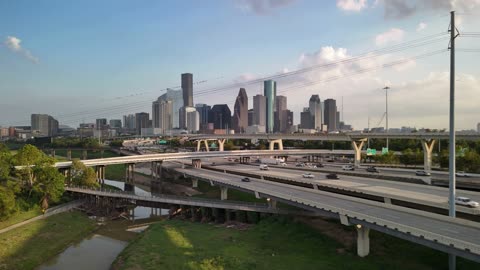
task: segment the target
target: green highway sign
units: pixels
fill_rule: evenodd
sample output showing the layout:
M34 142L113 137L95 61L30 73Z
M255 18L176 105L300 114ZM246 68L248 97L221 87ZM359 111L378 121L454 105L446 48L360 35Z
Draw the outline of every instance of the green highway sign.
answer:
M367 148L367 156L369 156L376 155L376 149Z
M388 154L388 150L389 151L387 147L382 147L382 155Z

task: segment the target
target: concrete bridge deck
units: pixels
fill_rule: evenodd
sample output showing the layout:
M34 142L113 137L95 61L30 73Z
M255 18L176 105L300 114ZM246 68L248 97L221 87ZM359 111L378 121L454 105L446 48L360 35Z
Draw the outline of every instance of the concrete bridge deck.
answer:
M252 203L240 201L230 201L189 197L159 194L160 195L145 196L132 194L127 192L119 191L96 190L78 187L66 187L65 190L71 192L89 195L113 198L125 199L137 202L138 201L142 201L152 203L183 205L223 209L247 211L264 213L283 214L288 214L308 216L315 216L318 215L312 212L291 210L275 208L270 207L268 204L258 203Z

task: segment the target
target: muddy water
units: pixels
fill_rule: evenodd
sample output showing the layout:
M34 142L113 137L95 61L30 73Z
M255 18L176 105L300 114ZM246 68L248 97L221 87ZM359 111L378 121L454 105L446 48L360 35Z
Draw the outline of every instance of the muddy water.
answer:
M73 244L61 253L40 266L37 270L61 270L65 269L72 270L109 270L112 263L121 251L125 248L129 241L136 237L136 231L141 232L144 227L127 231L127 228L134 223L128 220L120 220L118 221L110 222L92 234L77 243ZM168 214L168 209L154 209L147 207L141 207L137 206L132 212L136 221L154 218L154 214L160 215L164 215ZM144 188L136 186L133 188L136 195L149 196L152 194ZM114 186L123 190L125 184L122 182L107 180L104 182L109 185Z

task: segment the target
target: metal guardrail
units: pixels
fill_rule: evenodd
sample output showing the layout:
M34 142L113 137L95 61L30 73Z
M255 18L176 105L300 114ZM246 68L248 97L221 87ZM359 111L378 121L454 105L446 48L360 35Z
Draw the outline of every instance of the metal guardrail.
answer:
M436 233L397 223L369 215L352 211L339 208L334 206L323 204L306 199L304 199L281 193L270 190L266 190L258 187L255 192L267 194L271 196L305 205L315 208L335 213L349 217L354 218L385 227L393 230L397 230L404 233L419 237L423 237L425 239L441 243L447 246L453 246L459 249L467 250L480 256L480 245L474 244ZM234 182L216 179L204 178L205 179L209 181L213 181L244 189L245 187L241 186ZM187 172L186 175L193 176L197 178L203 178L196 175L191 174Z

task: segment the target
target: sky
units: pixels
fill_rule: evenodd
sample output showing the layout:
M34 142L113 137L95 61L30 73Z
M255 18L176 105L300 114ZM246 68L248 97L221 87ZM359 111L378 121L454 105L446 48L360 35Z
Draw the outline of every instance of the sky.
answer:
M261 79L273 77L277 82L277 93L287 97L289 109L294 110L294 124L299 123L301 109L307 106L311 94L318 94L322 101L328 98L336 99L342 119L357 129L384 125L385 99L384 87L388 86L389 127L447 128L449 108L449 36L450 10L456 10L456 26L460 34L456 39L456 126L458 130L475 128L480 119L480 68L480 0L325 0L230 0L176 1L132 0L74 1L52 0L46 1L0 0L0 126L29 125L31 113L49 113L65 125L76 126L81 122L92 123L97 118L120 119L122 115L143 111L151 113L151 103L168 88L179 88L180 74L187 72L194 74L194 103L228 104L231 110L240 87L246 88L249 99L249 108L253 107L252 96L262 93Z

